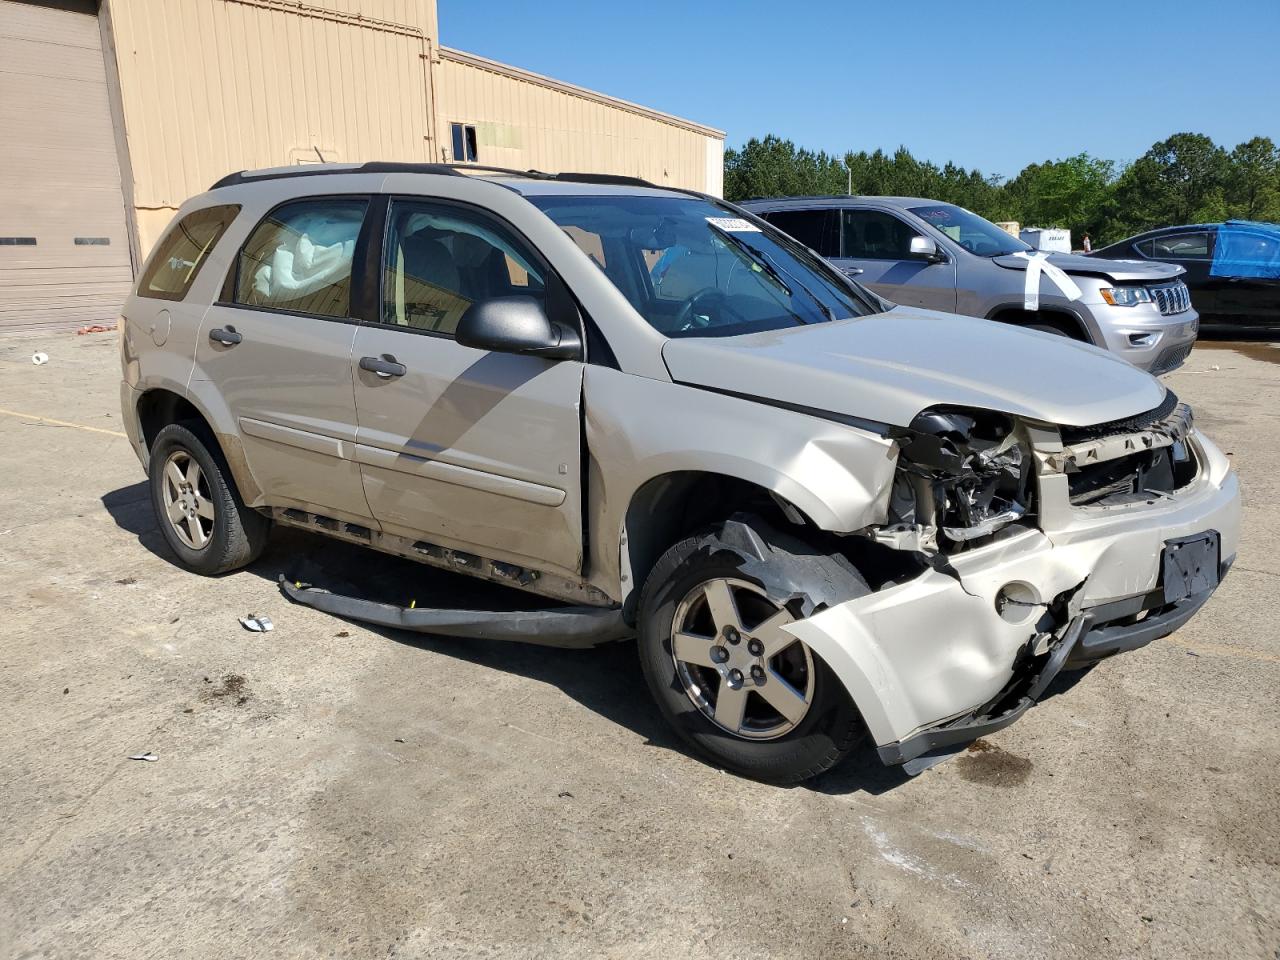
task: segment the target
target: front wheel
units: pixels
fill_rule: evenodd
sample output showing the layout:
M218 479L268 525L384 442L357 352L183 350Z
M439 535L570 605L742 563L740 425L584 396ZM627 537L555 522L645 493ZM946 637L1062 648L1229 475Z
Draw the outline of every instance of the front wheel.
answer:
M685 741L709 760L742 775L774 783L795 783L830 769L857 745L865 733L861 718L840 681L824 662L784 628L822 603L851 599L869 592L866 583L843 557L823 554L750 518L732 521L675 545L657 562L645 585L639 609L639 650L644 674L662 715Z

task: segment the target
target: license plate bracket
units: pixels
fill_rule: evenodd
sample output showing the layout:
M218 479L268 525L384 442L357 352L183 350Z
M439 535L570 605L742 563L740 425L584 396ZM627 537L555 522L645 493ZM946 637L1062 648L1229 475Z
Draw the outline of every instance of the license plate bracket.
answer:
M1167 540L1162 554L1162 578L1164 603L1175 603L1190 597L1212 591L1219 584L1220 542L1220 533L1211 530L1200 534Z

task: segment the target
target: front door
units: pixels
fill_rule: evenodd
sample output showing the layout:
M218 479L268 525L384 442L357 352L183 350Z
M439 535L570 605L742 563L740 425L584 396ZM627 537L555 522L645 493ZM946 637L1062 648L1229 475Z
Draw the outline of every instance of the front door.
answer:
M470 304L490 297L525 295L545 300L547 268L510 229L484 212L455 202L391 200L382 255L381 322L358 329L353 355L358 428L356 451L370 508L384 531L530 566L576 574L582 563L581 362L483 351L458 344L453 336L460 318Z
M235 420L248 464L269 505L296 507L340 519L367 520L370 516L354 454L356 423L351 354L357 326L351 320L352 259L369 201L362 197L337 197L294 201L275 208L254 230L239 253L231 293L207 311L198 339L194 378L212 380Z
M1211 322L1220 315L1222 292L1227 282L1225 278L1212 276L1210 271L1213 253L1213 234L1205 229L1169 235L1140 242L1137 247L1143 255L1152 259L1183 267L1186 272L1183 278L1189 289L1193 306L1205 322Z
M957 306L956 266L953 259L934 263L910 252L910 241L921 232L888 211L869 209L842 209L840 257L832 259L835 265L880 295L898 304L954 312Z

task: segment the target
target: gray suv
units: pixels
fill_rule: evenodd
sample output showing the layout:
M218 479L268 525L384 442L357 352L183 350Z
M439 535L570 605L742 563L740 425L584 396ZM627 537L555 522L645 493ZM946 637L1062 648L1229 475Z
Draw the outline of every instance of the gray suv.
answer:
M412 630L577 647L635 635L641 671L662 716L700 754L731 770L778 783L808 778L863 745L913 772L1020 718L1059 674L1168 635L1204 605L1237 553L1239 490L1228 460L1193 424L1191 411L1153 377L1093 347L972 318L886 305L781 231L719 199L618 177L526 174L473 167L372 163L236 173L182 205L123 309L121 402L126 433L147 473L159 528L180 564L211 576L254 562L275 525L294 527L537 594L524 609L488 611L406 608L282 579L290 599L343 616Z
M1093 343L1152 373L1163 374L1178 368L1192 351L1199 323L1179 266L1147 261L1121 261L1054 253L1046 260L1070 278L1067 293L1046 274L1027 283L1032 247L962 207L927 199L865 196L787 198L749 201L741 205L787 232L881 296L895 303L991 319Z

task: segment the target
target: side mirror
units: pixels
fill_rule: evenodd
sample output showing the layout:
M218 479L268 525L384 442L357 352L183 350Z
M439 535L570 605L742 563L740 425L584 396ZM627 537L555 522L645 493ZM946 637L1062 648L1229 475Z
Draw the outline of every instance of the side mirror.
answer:
M938 249L936 242L932 238L916 235L911 238L909 249L910 255L914 258L923 259L938 263L943 258Z
M539 356L551 359L580 359L582 355L582 342L577 332L552 322L540 302L533 297L520 295L493 298L476 302L467 309L459 320L455 334L456 341L461 345L491 351Z

